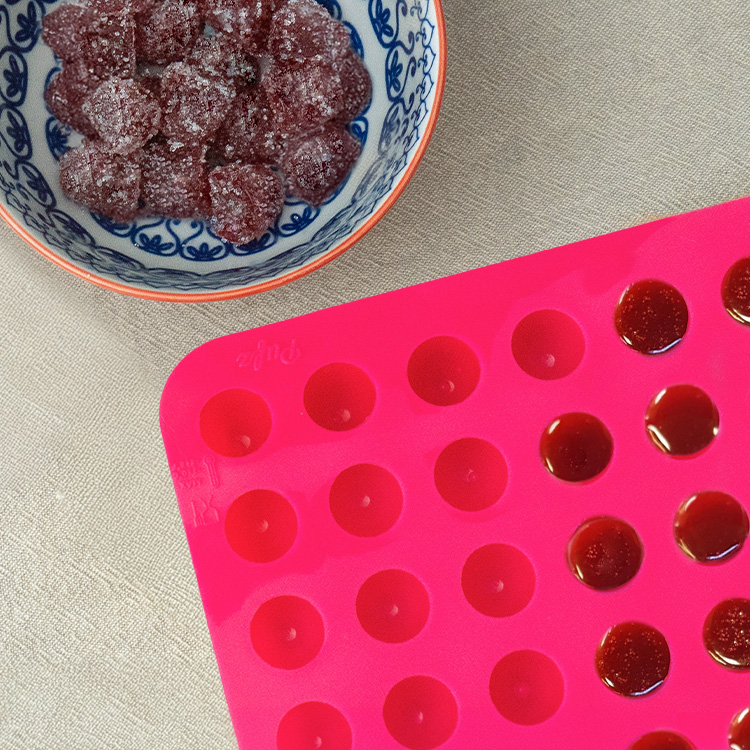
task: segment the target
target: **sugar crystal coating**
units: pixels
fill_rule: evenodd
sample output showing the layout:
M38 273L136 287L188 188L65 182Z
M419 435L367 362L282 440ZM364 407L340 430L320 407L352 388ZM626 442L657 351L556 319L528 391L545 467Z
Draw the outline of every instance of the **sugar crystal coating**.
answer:
M81 43L81 58L89 68L102 78L113 75L125 78L135 77L136 69L135 36L135 24L132 14L124 12L122 13L104 13L96 14Z
M205 157L205 146L186 146L173 150L164 139L155 139L144 148L142 160L142 181L141 198L145 205L143 213L180 218L189 218L208 212L208 174Z
M87 4L93 9L101 13L119 13L124 12L139 13L149 10L159 0L87 0Z
M288 192L292 195L314 205L320 205L333 194L348 175L359 156L361 149L359 142L341 125L332 122L320 133L291 145L284 154L281 165L286 178Z
M109 217L116 221L124 223L132 221L137 214L140 189L141 175L138 155L125 156L114 153L109 149L87 141L79 148L68 151L62 158L60 164L60 182L63 192L70 198L94 211Z
M235 40L224 35L198 36L185 61L195 66L202 74L231 80L238 86L254 86L260 78L260 64L257 58L244 51Z
M80 50L86 31L92 23L94 16L90 9L70 4L63 4L46 15L43 20L42 39L61 60L73 60L80 54Z
M195 67L182 63L173 63L165 69L162 78L162 131L174 144L206 143L221 125L228 113L236 92L231 84L217 78L210 78L200 73Z
M340 61L340 70L339 74L343 90L343 102L338 119L344 122L348 122L356 118L365 110L371 99L372 93L371 79L362 59L351 49Z
M278 173L263 165L237 165L218 167L209 174L211 205L211 222L217 234L231 242L238 244L244 244L261 237L272 224L280 212L284 201L283 184Z
M275 163L281 154L281 142L274 128L273 113L268 104L265 92L262 88L256 88L242 93L235 101L229 114L217 136L217 145L224 158L230 162L240 160L254 162Z
M114 76L99 86L85 101L82 108L99 136L115 152L121 154L133 153L143 146L158 133L161 113L158 101L150 91L132 79L121 79Z
M253 54L257 54L265 50L265 42L271 22L271 17L276 5L275 0L200 0L207 24L216 31L233 38L244 50Z
M198 0L164 0L150 10L138 16L135 36L136 52L139 63L162 65L181 60L203 30L203 19L198 7Z
M72 127L84 135L90 137L96 136L96 132L89 118L83 111L83 104L87 97L101 84L102 79L95 75L81 60L65 63L62 71L55 76L47 87L45 94L45 100L51 112L59 121Z
M331 16L324 7L314 0L290 0L274 13L268 43L270 53L279 61L301 63L315 57L329 59L344 55L350 47L350 37L346 27Z

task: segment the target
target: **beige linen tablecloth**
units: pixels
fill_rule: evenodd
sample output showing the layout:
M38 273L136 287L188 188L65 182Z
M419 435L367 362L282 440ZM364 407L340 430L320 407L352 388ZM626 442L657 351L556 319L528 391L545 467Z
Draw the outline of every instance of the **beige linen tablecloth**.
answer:
M750 3L736 0L445 0L449 46L448 80L443 110L432 144L404 195L374 230L344 256L314 274L276 291L232 302L198 305L155 303L119 296L72 277L35 253L4 226L0 227L0 311L4 343L0 376L0 595L0 748L222 750L236 747L160 438L157 413L161 388L172 369L189 350L212 338L382 292L737 197L749 192L748 143L750 136Z

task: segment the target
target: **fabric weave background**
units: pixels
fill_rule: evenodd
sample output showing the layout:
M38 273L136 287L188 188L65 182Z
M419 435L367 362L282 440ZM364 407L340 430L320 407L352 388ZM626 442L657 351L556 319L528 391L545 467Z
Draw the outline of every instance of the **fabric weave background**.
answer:
M50 264L1 225L0 309L4 347L0 376L0 602L0 747L4 750L229 750L236 747L160 439L157 413L161 389L173 366L192 349L211 338L677 213L732 199L750 192L747 145L750 127L750 4L739 0L444 0L449 42L448 79L443 111L430 149L400 201L362 242L326 268L277 291L238 301L200 305L154 303L124 297L93 287Z

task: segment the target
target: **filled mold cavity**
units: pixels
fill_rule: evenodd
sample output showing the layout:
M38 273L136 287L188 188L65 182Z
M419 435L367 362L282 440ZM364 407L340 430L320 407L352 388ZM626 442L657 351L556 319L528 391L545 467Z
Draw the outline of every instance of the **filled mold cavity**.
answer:
M647 433L653 444L665 454L675 457L691 457L703 452L711 443L719 431L719 411L709 395L699 388L688 383L665 388L654 397L647 410L645 419Z
M269 600L260 606L253 617L250 626L250 635L253 648L260 658L271 666L279 669L292 670L302 667L312 661L320 651L324 640L324 626L321 616L315 607L306 600L296 596L284 595Z
M407 368L407 374L411 389L423 400L436 406L448 406L458 404L470 396L477 386L480 376L480 365L476 353L464 342L452 336L438 336L425 341L416 348L410 357Z
M528 315L518 323L512 335L511 346L515 360L522 370L532 377L543 380L553 380L568 376L579 366L585 351L585 340L579 325L568 314L555 310L539 310Z
M278 750L352 750L352 733L349 723L340 711L329 704L321 702L308 702L297 705L284 715L278 727L276 745Z
M448 445L439 455L434 468L434 479L437 490L443 499L452 506L462 511L473 512L484 510L495 504L504 492L508 476L506 461L500 451L487 441L476 438L462 438Z
M722 666L732 670L745 671L750 670L750 600L742 598L733 598L720 603L709 614L704 624L703 631L703 639L705 648L713 659Z
M331 363L320 368L309 378L304 390L304 407L311 419L322 428L332 431L345 431L353 429L362 424L372 412L375 404L376 396L375 388L369 376L357 366L346 363Z
M366 632L375 639L388 643L402 643L415 637L422 630L428 619L430 608L429 598L424 586L414 575L403 570L394 569L380 571L367 579L360 588L356 601L356 610L359 621Z
M610 432L600 420L592 415L578 412L574 412L561 415L550 423L543 433L540 443L540 454L544 465L553 476L564 481L577 483L590 481L600 475L608 466L613 454L613 442Z
M740 552L748 536L750 525L746 511L736 499L726 493L717 491L706 491L695 494L681 505L676 515L673 528L675 540L686 555L701 563L715 564L727 562Z
M237 498L228 509L224 526L226 539L232 550L245 560L256 563L268 563L278 559L287 553L296 539L298 527L297 516L290 503L282 496L274 491L260 489L250 491Z
M733 318L743 324L750 325L750 257L739 260L733 264L724 277L721 287L721 294L724 307Z
M359 464L350 467L341 472L333 482L329 495L329 506L335 522L346 532L356 537L372 537L381 535L391 529L400 517L403 503L403 496L401 488L395 477L387 470L379 466L371 464Z
M750 750L750 707L748 707L738 713L733 719L730 725L729 734L729 741L731 750Z
M619 588L633 579L640 569L644 553L643 543L634 528L623 520L609 517L596 517L586 521L574 532L567 549L567 556L569 567L578 580L593 589L603 591Z
M523 650L510 653L501 659L494 668L490 680L490 696L499 713L513 723L527 726L541 724L555 715L562 703L564 696L564 680L559 668L552 659L541 653L531 650Z
M633 284L626 289L619 300L615 313L615 328L622 341L640 353L652 355L661 354L671 349L681 341L687 332L689 318L687 305L682 295L675 287L658 280L643 280Z
M518 613L528 605L534 593L536 580L534 568L528 558L517 548L505 544L493 543L484 546L474 551L467 559L462 571L461 584L465 596L470 605L482 614L492 617L507 617Z
M271 430L271 413L266 403L258 394L238 388L226 390L215 395L205 404L200 413L199 426L202 439L211 450L220 455L232 458L244 457L258 450L268 438Z
M629 750L696 750L695 745L684 736L671 731L660 730L646 734L630 746Z
M391 689L384 702L383 715L386 726L392 737L402 746L411 750L431 750L447 742L454 733L458 719L458 707L452 692L441 681L429 676L413 676L402 680Z
M627 697L641 697L652 693L662 685L668 676L671 659L668 643L660 632L647 624L636 622L625 622L612 627L604 636L597 650L595 660L596 668L600 678L605 685L617 694Z

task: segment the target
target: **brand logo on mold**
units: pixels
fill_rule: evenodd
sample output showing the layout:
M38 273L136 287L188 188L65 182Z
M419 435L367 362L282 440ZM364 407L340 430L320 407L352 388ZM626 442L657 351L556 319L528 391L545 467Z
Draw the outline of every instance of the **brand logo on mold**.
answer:
M277 363L285 365L289 365L295 362L301 357L302 353L294 338L287 346L277 343L270 344L263 340L258 341L256 349L252 351L240 353L237 357L236 362L239 368L251 367L256 373L269 364Z
M195 527L210 525L219 521L219 515L217 509L212 506L213 496L206 497L199 500L193 500L190 505L192 513L191 523Z
M175 483L180 489L193 489L209 483L214 489L219 486L218 473L214 456L207 456L201 459L186 459L175 462L169 466Z

